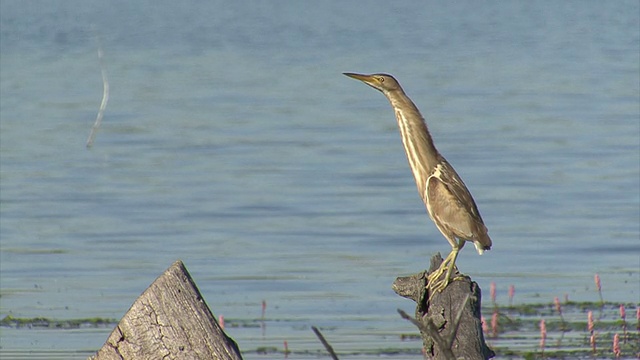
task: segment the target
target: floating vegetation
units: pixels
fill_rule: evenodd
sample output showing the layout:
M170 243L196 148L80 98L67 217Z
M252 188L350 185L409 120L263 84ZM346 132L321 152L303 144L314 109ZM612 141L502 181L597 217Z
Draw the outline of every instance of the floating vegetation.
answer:
M640 353L640 304L607 302L599 299L594 302L577 302L555 298L547 303L529 304L513 304L514 290L510 290L509 305L500 305L493 299L483 310L483 326L486 343L496 352L496 359L592 359L596 358L635 359ZM113 328L119 323L117 319L91 318L64 320L50 319L42 317L20 318L9 315L0 320L0 326L18 329L50 329L54 330L104 328ZM379 356L404 358L420 354L421 338L417 332L398 335L401 342L415 342L415 347L386 347L360 348L341 349L341 344L334 345L336 352L343 358L369 356ZM251 349L251 344L244 344L242 353L251 354L301 357L310 356L324 356L326 352L308 347L310 343L294 350L287 347L287 340L283 340L284 346L259 346ZM300 326L300 319L289 319L267 318L263 316L251 319L224 319L225 327L250 330L262 327L264 335L265 324L288 323L297 331L311 331L306 326ZM334 331L339 329L340 325L326 327L322 330Z
M60 320L50 319L42 317L30 318L17 318L9 315L0 320L0 326L4 327L21 328L57 329L97 328L112 327L117 326L118 320L114 319L95 318Z
M486 308L482 312L493 314L493 318L498 318L496 329L485 330L485 337L489 346L496 352L498 358L551 359L633 358L640 354L640 319L636 320L635 331L629 331L630 324L626 321L626 310L638 312L639 304L621 304L606 302L575 302L567 301L562 303L556 298L552 303L542 304L528 304Z

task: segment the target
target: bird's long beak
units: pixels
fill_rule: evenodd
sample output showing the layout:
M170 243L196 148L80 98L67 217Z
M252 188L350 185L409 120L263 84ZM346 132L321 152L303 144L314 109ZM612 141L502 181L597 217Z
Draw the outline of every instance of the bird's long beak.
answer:
M376 77L372 75L368 75L353 73L342 73L347 76L361 81L368 85L373 87L379 90L380 84Z

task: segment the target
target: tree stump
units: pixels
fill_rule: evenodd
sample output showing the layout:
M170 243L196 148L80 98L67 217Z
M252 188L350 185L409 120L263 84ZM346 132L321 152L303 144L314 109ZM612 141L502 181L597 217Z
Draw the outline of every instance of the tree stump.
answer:
M420 330L426 352L432 359L441 360L447 360L463 358L467 360L478 359L490 359L496 355L485 343L481 323L481 290L477 283L465 276L452 282L440 293L429 294L426 288L428 275L439 267L443 260L439 253L432 257L430 269L407 277L400 277L396 279L392 287L397 294L410 299L416 302L415 321Z
M216 321L183 263L178 260L150 285L148 289L137 299L110 335L102 348L89 359L102 360L182 358L180 359L209 359L242 360L240 352L235 342L225 334Z

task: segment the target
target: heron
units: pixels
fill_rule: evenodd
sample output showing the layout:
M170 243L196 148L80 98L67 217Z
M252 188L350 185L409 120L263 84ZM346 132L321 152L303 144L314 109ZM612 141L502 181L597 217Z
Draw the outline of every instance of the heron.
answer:
M437 269L429 274L427 287L432 291L442 292L454 278L452 276L456 267L455 263L459 252L467 241L473 242L479 255L491 248L492 242L473 198L463 181L446 159L436 149L423 116L413 102L405 93L398 81L392 75L380 73L367 75L354 73L343 73L347 76L359 80L384 94L393 108L410 168L412 172L420 195L432 220L438 229L451 245L452 250Z

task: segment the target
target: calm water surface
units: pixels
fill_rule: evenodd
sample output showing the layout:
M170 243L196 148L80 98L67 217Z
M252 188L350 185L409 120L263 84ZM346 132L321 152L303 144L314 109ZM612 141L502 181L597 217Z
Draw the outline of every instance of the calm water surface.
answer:
M487 291L490 281L498 284L498 300L506 302L506 288L516 284L516 302L546 302L566 293L572 300L595 301L593 274L602 276L605 300L640 303L640 27L638 2L471 2L411 4L276 1L241 4L190 2L7 1L1 2L0 57L0 216L0 316L63 319L98 317L119 319L143 290L176 259L183 259L215 315L223 314L230 324L257 323L263 299L267 302L265 326L229 328L248 358L267 358L254 353L261 346L281 348L285 339L293 351L314 351L322 348L308 327L318 325L336 349L347 354L405 348L408 358L419 357L420 342L401 342L399 335L416 331L397 316L396 308L413 311L412 303L395 295L389 287L396 277L424 270L432 253L450 251L448 244L429 220L407 167L392 111L382 95L340 74L345 71L393 73L422 110L438 147L460 173L474 195L494 242L494 249L480 258L470 246L462 252L457 264ZM1 328L0 355L21 357L42 354L81 358L101 347L111 329L39 330ZM97 36L103 45L111 90L105 118L92 150L83 147L103 95L97 52Z

